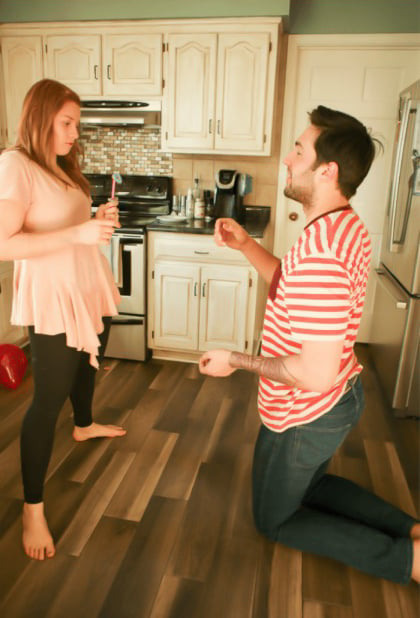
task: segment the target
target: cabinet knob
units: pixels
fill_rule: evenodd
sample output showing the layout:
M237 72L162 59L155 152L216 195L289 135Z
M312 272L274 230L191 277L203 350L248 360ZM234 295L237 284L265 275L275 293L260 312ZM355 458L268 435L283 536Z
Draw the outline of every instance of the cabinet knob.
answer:
M107 77L110 81L111 79L111 66L109 63L107 66Z
M99 69L98 65L94 65L94 77L97 81L98 79L98 67Z
M297 212L291 212L289 215L289 220L294 221L296 221L297 220L299 215L298 214Z

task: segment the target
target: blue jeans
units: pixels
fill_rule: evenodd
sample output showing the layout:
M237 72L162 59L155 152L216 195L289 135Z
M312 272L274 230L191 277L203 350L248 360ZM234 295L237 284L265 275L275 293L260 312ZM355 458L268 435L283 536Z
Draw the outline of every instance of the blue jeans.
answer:
M359 377L351 388L329 412L309 424L291 428L282 433L274 433L262 425L256 442L253 466L253 508L256 527L264 535L275 541L299 550L329 557L372 575L401 583L409 583L412 566L412 542L409 537L410 529L417 522L412 517L352 482L343 478L325 473L330 459L360 417L364 403L363 388Z

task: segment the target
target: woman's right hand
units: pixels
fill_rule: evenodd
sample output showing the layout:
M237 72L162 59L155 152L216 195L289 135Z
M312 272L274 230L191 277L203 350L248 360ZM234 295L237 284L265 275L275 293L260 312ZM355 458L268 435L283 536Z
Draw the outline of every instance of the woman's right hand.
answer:
M115 228L114 220L93 218L86 222L78 225L73 228L75 232L75 244L96 245L94 244L104 245L109 244L110 241Z

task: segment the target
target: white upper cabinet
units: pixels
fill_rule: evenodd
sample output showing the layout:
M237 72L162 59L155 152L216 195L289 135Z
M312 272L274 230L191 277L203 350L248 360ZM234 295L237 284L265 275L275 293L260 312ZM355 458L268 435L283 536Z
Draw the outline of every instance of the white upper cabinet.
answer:
M6 102L7 143L12 144L16 142L18 124L22 108L23 100L31 85L43 77L42 62L42 41L40 36L23 36L21 37L2 37L1 41L4 82L4 90Z
M104 94L117 95L121 92L131 95L160 95L162 91L162 44L163 36L159 34L121 35L105 35L103 45L103 86Z
M213 149L214 114L215 98L217 34L197 34L193 36L188 34L174 34L168 36L168 72L165 104L167 117L166 138L164 146L168 149L182 149L190 150L198 148L209 150Z
M47 76L65 83L81 96L110 95L160 95L162 88L162 34L141 34L89 35L85 34L80 36L66 35L45 36L46 50L45 71Z
M100 95L102 90L101 83L101 35L82 35L78 36L68 35L45 36L45 76L59 81L76 91L80 95Z
M85 99L134 99L162 97L162 150L173 152L254 155L270 155L274 102L278 41L281 18L239 18L234 19L74 22L0 24L0 32L7 131L6 144L14 143L24 95L32 84L43 77L55 79L67 85Z
M267 138L265 132L265 121L267 90L267 75L270 40L270 35L265 32L255 34L219 34L218 50L217 79L218 86L215 112L216 123L215 140L214 144L216 150L251 151L263 152L264 148L264 142Z
M203 33L172 33L167 36L168 61L164 97L166 113L163 120L162 145L164 150L176 152L209 152L225 154L233 153L263 155L270 155L277 42L277 31L271 27L259 32L243 30L237 27L235 32Z

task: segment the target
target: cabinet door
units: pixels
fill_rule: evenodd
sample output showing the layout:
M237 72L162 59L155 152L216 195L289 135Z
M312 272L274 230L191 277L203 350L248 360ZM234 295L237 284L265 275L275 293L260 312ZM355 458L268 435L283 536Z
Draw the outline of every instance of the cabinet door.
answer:
M7 143L11 144L15 143L17 135L17 128L22 108L23 100L27 92L32 85L43 77L42 70L42 42L40 36L25 36L21 37L3 37L1 41L6 103L7 133Z
M262 151L264 147L264 134L267 85L268 62L270 39L269 33L226 34L219 34L218 51L217 74L216 130L215 139L215 150L252 151Z
M4 264L0 270L0 344L9 343L16 344L22 342L25 337L25 328L11 325L10 321L13 296L13 263L10 263L10 268Z
M162 91L162 34L157 34L141 35L105 35L103 45L103 94L146 95L160 95Z
M242 352L245 350L247 317L248 295L250 274L248 268L229 266L203 266L201 270L201 295L199 339L199 351L221 348Z
M0 50L0 150L7 146L7 130L6 107L4 87L4 76L1 49Z
M101 94L100 67L101 47L101 40L100 35L83 35L77 36L67 35L45 36L46 48L46 60L45 65L46 75L63 83L74 90L80 95L96 95Z
M154 275L154 343L156 347L160 347L187 350L197 350L198 344L198 323L200 274L199 267L194 265L181 263L171 263L162 261L155 264Z
M173 34L168 36L168 67L167 86L165 95L166 119L166 125L163 130L164 143L170 148L213 149L215 89L216 34Z

